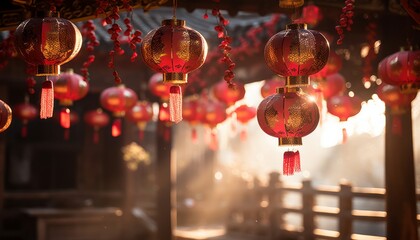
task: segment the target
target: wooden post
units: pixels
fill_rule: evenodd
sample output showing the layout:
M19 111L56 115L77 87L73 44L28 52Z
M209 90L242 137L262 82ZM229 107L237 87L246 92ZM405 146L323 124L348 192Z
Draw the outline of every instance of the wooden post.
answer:
M282 218L278 216L278 214L276 210L281 204L281 202L279 202L279 198L277 194L277 188L278 188L280 184L280 179L279 181L280 174L277 172L274 172L270 173L268 189L268 194L269 222L269 239L271 240L278 239L280 221L282 221Z
M418 240L417 224L416 213L417 213L416 202L415 173L413 148L411 107L407 107L403 113L398 114L393 114L389 108L386 109L385 155L385 174L387 222L387 240ZM392 124L398 124L399 120L401 128L393 128Z
M157 240L170 240L174 239L173 232L173 228L176 227L176 200L174 196L175 194L173 187L175 184L176 164L171 157L171 150L172 146L171 141L171 127L166 123L158 120L157 131L157 143L156 180L158 189L157 190L156 208L157 214Z
M352 230L352 187L350 183L345 180L341 180L343 181L340 181L339 204L339 210L340 208L339 217L339 225L340 239L343 240L351 240Z
M310 240L315 239L313 234L315 226L314 225L314 218L315 216L313 211L314 203L314 191L311 185L311 181L309 180L303 180L302 183L302 207L303 217L304 239L306 240Z

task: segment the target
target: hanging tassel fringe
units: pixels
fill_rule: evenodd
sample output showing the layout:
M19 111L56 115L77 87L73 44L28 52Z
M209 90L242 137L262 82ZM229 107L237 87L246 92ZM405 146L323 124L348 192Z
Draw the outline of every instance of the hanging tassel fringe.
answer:
M197 143L198 139L197 129L194 127L193 126L191 133L191 138L193 143Z
M170 121L176 123L180 122L182 119L182 97L181 90L180 86L175 85L170 87L169 106L170 117Z
M347 142L348 136L347 131L345 127L343 127L342 130L342 142L343 144Z
M60 112L60 124L62 128L69 129L71 124L70 113L70 109L68 108L63 108Z
M299 151L297 150L294 154L294 171L296 172L300 172L301 170L300 155Z
M40 118L43 119L50 118L53 116L54 102L54 96L53 83L49 80L47 80L42 83L41 99L40 108Z
M218 150L218 144L219 146L217 134L216 133L212 131L210 137L210 139L209 148L214 151Z
M244 129L242 129L240 133L240 138L242 141L246 141L247 137L247 131Z
M117 137L121 135L121 120L122 119L118 118L116 119L115 119L112 125L112 135L113 137Z
M286 151L285 153L284 151L283 166L283 175L289 176L294 174L296 172L300 172L301 170L300 159L300 155L299 151L294 152L292 151Z

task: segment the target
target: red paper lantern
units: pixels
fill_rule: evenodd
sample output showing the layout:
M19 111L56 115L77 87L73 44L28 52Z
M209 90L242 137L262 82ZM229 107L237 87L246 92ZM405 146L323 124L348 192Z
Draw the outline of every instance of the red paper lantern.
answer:
M93 141L95 144L99 142L99 132L100 128L104 127L108 124L110 120L108 115L101 110L103 109L97 108L99 109L89 111L85 113L84 117L84 121L89 125L93 127L94 131L93 137Z
M217 150L218 146L218 141L215 127L227 119L226 109L226 105L224 103L217 101L209 100L206 102L205 109L205 114L203 119L203 123L207 125L211 130L210 139L209 145L211 150Z
M302 13L302 17L303 23L306 23L315 27L322 18L322 14L319 7L313 4L308 4L307 6L303 7Z
M162 21L162 26L148 33L143 40L141 45L143 61L152 69L163 74L163 81L171 84L170 95L170 120L174 122L178 122L182 120L182 105L181 90L179 85L187 83L187 73L199 68L204 62L206 58L208 48L205 40L199 32L185 26L185 21L176 19L168 19Z
M4 131L10 126L12 119L12 111L8 104L0 100L0 133Z
M169 99L169 93L171 85L163 82L163 77L161 73L156 73L154 74L153 74L149 81L149 88L153 95L154 95L160 98L162 101L167 102Z
M325 82L321 82L319 87L321 90L323 94L324 99L328 99L333 96L342 95L346 89L346 82L344 78L341 74L337 73L330 75L325 78Z
M183 119L191 124L192 128L191 137L194 143L197 139L197 131L195 127L197 125L202 122L205 115L205 109L204 105L197 96L193 96L188 98L183 101Z
M379 76L385 83L392 85L396 85L400 86L403 91L417 91L420 87L420 51L400 51L389 56L382 60L379 64L378 70Z
M271 79L267 80L266 80L261 88L261 94L263 98L265 98L276 93L276 89L285 86L285 78L280 76L276 76Z
M246 106L248 105L244 104L235 109L236 117L237 121L243 124L246 124L252 119L256 116L256 108L254 107ZM245 140L247 135L245 129L243 129L240 135L242 140Z
M244 84L240 83L236 83L235 85L231 87L223 80L217 83L213 88L213 95L220 101L224 103L228 106L234 105L233 104L237 101L243 99L245 95L245 89Z
M334 96L328 99L327 102L327 111L331 114L338 117L340 121L340 122L347 121L350 117L354 116L360 112L361 108L361 100L357 97L351 97L347 95L337 95L339 96ZM343 142L344 144L347 140L347 132L345 127L344 126L342 130L343 134Z
M153 111L151 103L150 103L146 101L138 101L132 108L127 111L126 116L129 120L137 124L137 126L139 130L139 141L143 140L144 136L144 131L148 122L153 119Z
M53 17L48 17L44 18L30 18L19 24L15 31L16 47L19 52L27 63L37 66L36 76L44 76L59 75L61 65L71 60L78 54L82 44L82 37L80 32L76 26L71 22L65 19ZM47 79L42 85L41 99L40 118L49 118L53 116L54 100L53 83Z
M16 117L21 120L23 125L21 131L21 135L24 139L27 135L27 126L28 122L34 119L35 119L38 114L38 112L37 108L33 105L29 103L29 99L25 98L25 102L18 104L13 107L13 112Z
M312 78L324 78L332 74L338 73L341 70L342 66L342 61L341 57L334 52L335 51L330 51L327 63L326 64L320 71L310 76Z
M278 138L280 146L291 145L302 145L302 138L314 131L318 124L319 120L319 111L316 103L310 100L308 95L295 88L279 88L278 93L265 98L258 107L257 112L257 116L258 122L262 130L269 135ZM284 155L283 168L283 173L286 175L291 175L295 172L300 170L300 159L299 152L286 151Z
M116 118L113 123L112 128L112 136L116 137L121 134L121 118L125 116L125 112L135 105L138 99L136 94L131 88L127 88L122 84L115 87L111 87L104 90L101 94L100 98L101 106L107 110L112 112Z
M64 106L60 113L60 125L64 128L70 128L71 124L70 116L70 111L69 106L73 105L73 101L78 100L86 96L88 92L89 88L88 82L84 81L82 76L74 73L72 69L67 70L69 71L62 73L58 76L51 77L51 81L53 82L54 86L54 97L60 100L60 105Z
M306 29L306 24L291 24L286 26L286 30L281 31L270 38L265 47L264 53L266 63L270 69L279 75L286 77L286 86L305 86L309 84L309 80L308 76L314 74L322 69L326 65L329 54L329 44L325 37L320 33L316 31Z

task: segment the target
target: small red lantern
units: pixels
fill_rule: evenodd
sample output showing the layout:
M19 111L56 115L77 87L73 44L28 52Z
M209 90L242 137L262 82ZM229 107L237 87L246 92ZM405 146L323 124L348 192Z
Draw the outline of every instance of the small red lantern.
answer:
M108 124L110 120L108 115L101 110L103 109L97 108L99 109L89 111L85 113L84 117L84 121L89 125L93 127L94 131L93 137L93 141L95 144L99 142L99 132L100 128L104 127Z
M212 150L217 150L218 146L218 141L215 128L219 124L226 120L227 116L226 111L226 106L224 103L217 101L209 100L206 102L205 109L205 114L203 119L203 123L207 125L211 130L210 141L209 145Z
M377 93L379 98L389 107L392 115L392 121L391 125L392 133L400 135L402 133L402 129L401 120L399 116L407 111L407 108L411 108L411 102L417 97L417 92L413 92L405 93L401 92L400 87L393 85L385 84L381 84L377 89Z
M82 45L82 37L80 32L76 26L71 22L65 19L53 17L47 17L45 18L30 18L19 24L15 31L16 47L27 63L38 66L36 76L45 76L58 75L60 72L60 65L72 60L78 53ZM53 89L52 82L47 79L42 85L40 118L48 118L52 117L54 104Z
M360 112L361 110L361 102L362 102L357 96L351 97L347 95L336 95L338 96L333 96L328 99L327 102L327 111L331 114L338 117L341 123L342 122L347 121L350 117L354 116ZM342 130L343 132L343 142L344 144L347 140L347 132L345 127L344 126Z
M150 103L146 101L138 101L132 108L127 111L126 116L129 120L137 124L137 126L139 130L139 140L142 141L144 137L144 131L148 122L153 119L153 111L151 103Z
M303 7L302 13L302 17L303 23L306 23L315 27L322 18L322 14L319 7L313 4L308 4L307 6Z
M184 120L189 122L192 127L191 137L194 143L197 139L197 131L195 126L202 122L205 115L205 108L200 100L197 96L193 96L188 98L183 101L183 118Z
M248 105L244 104L235 109L236 117L237 121L239 121L242 125L246 124L252 119L256 116L256 108L254 107L246 106ZM242 140L245 140L246 138L246 133L245 129L243 129L240 135Z
M379 76L383 81L388 84L400 86L402 90L408 92L413 91L417 91L420 87L420 51L400 51L389 56L382 60L379 64L378 70Z
M122 84L115 87L111 87L106 89L101 93L100 100L102 107L109 111L113 112L114 117L116 117L113 123L112 128L112 136L116 137L121 135L121 118L125 116L125 112L135 105L138 99L136 93L131 89L126 87Z
M54 97L59 100L60 105L64 106L60 113L60 124L62 127L67 129L70 128L71 123L70 118L70 111L69 106L73 105L73 101L78 100L86 96L88 92L89 88L88 82L84 81L82 76L74 73L72 69L70 69L56 77L51 77L51 81L53 82L54 86Z
M33 105L29 103L29 99L26 97L24 102L19 104L15 105L13 109L13 112L16 117L21 120L23 125L21 131L21 135L24 139L27 135L27 128L28 122L34 119L35 119L38 114L38 112L37 108Z
M0 100L0 133L4 131L10 126L12 119L12 111L8 104Z
M181 89L179 85L187 83L187 73L199 68L204 62L206 58L208 48L205 40L199 32L185 26L185 21L173 18L162 21L162 26L149 32L143 40L141 45L143 61L152 69L163 74L163 81L172 85L170 89L170 99L169 103L170 113L170 120L176 123L182 120L182 104Z
M321 79L326 77L332 74L338 73L341 70L342 66L342 61L341 57L334 52L335 51L330 51L327 63L326 64L320 71L310 76L312 78L318 79L321 78Z
M286 26L286 30L281 31L270 38L265 47L264 53L266 63L270 69L279 75L286 77L286 86L292 87L297 86L305 86L309 84L309 80L308 76L314 74L322 69L326 65L329 54L329 44L325 37L319 32L311 30L307 30L306 24L291 24Z
M344 78L341 74L337 73L329 75L325 78L325 82L321 82L320 86L324 99L328 99L333 96L335 96L342 95L346 89L346 82Z
M237 101L243 99L245 95L245 89L244 84L240 83L236 83L234 86L230 86L223 80L217 83L213 88L213 93L216 99L226 104L228 107L232 105Z
M163 82L163 77L161 73L156 73L154 74L153 74L149 81L149 88L153 95L154 95L160 98L162 101L167 102L169 99L170 84L166 83Z
M280 76L276 76L271 79L267 80L266 80L261 88L261 94L263 98L265 98L276 93L276 89L285 86L285 78Z
M280 146L291 145L302 145L302 138L314 131L318 124L319 120L319 111L315 102L310 100L307 94L303 93L299 88L278 88L278 93L265 98L258 107L257 112L257 116L258 122L262 130L269 135L278 138ZM299 151L287 151L284 153L283 170L284 175L291 175L300 170L300 158Z

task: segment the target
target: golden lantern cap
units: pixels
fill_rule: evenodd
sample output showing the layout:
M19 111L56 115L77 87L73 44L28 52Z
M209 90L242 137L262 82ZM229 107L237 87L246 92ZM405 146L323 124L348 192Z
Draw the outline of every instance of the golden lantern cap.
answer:
M286 25L286 30L292 30L303 29L307 29L307 24L303 23L294 23Z
M178 26L185 27L186 23L186 21L185 20L175 19L166 19L161 22L162 27L163 26Z

